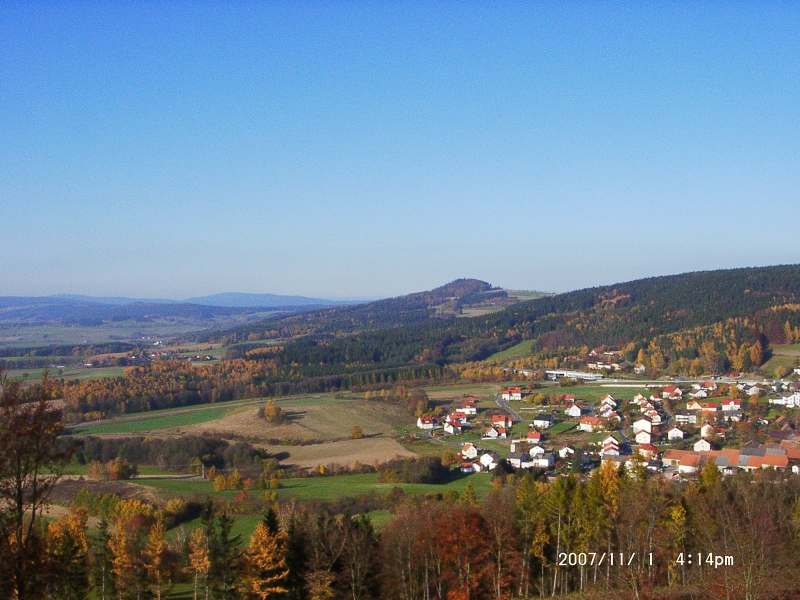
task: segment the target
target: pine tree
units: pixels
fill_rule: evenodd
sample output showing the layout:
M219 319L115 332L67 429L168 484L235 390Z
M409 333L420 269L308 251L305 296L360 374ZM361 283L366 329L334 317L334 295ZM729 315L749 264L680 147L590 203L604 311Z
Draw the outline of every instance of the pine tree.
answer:
M210 565L208 578L215 600L235 600L238 595L236 585L240 568L241 554L239 549L241 541L240 535L232 535L233 520L226 512L216 518L214 526L210 527L211 533L209 537L209 555Z
M286 582L287 591L287 595L290 600L304 600L306 597L305 580L307 557L307 540L304 530L298 524L294 516L290 519L287 531L287 538L286 559L289 572Z
M265 600L276 597L287 592L286 583L289 573L286 560L286 535L280 532L273 533L265 522L260 522L252 534L245 556L244 590L247 595L261 600Z
M114 597L116 593L113 569L113 555L109 546L111 538L108 523L105 519L102 519L98 526L97 532L92 544L92 568L91 575L92 585L99 600L106 600Z

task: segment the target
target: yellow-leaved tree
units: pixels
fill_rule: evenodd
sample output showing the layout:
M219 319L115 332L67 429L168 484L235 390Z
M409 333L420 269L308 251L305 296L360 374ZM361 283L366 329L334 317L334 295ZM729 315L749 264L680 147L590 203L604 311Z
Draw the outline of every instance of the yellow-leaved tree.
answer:
M151 589L154 593L156 600L161 600L165 582L169 574L166 563L167 551L167 544L165 538L165 527L163 517L158 517L150 529L147 540L147 544L144 550L144 566L148 576Z
M188 541L189 549L189 563L194 579L193 586L194 592L193 599L197 600L198 586L199 580L202 576L205 588L205 597L208 598L208 586L207 577L210 566L210 561L207 537L203 528L196 528L192 533Z
M272 532L265 523L261 521L257 526L252 535L245 556L245 574L243 580L243 591L248 598L256 598L260 600L265 600L279 596L287 591L285 586L289 573L286 560L286 537L284 532Z

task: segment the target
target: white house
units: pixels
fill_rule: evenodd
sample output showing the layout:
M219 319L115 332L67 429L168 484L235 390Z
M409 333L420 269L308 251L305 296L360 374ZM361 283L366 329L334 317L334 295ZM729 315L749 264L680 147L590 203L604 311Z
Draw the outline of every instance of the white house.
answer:
M459 422L455 421L448 421L444 426L444 431L449 434L458 434L462 433L462 426Z
M570 457L574 455L576 451L572 448L568 446L565 446L560 449L558 453L560 458L565 459Z
M497 465L497 460L496 456L491 453L486 452L480 456L479 461L483 469L489 471L494 469Z
M682 440L684 437L684 432L677 427L674 427L667 432L667 436L668 440Z
M528 469L534 467L534 462L532 458L524 453L513 453L508 456L507 460L510 465L515 468L520 469Z
M727 398L721 401L721 405L722 411L735 411L741 409L741 403L739 400L731 398Z
M473 459L477 458L478 454L478 449L473 443L467 442L462 445L461 456L465 459Z
M565 414L570 417L575 418L579 418L582 413L581 407L577 404L573 404L565 410Z
M707 423L700 428L700 432L701 438L707 439L708 438L712 438L715 436L715 432L714 428L711 424Z
M633 422L633 428L634 432L645 431L648 433L652 433L652 423L650 419L645 418L641 418Z
M520 401L522 398L522 391L520 387L508 387L503 390L501 394L502 399L506 401Z
M507 439L507 430L503 427L496 426L486 428L483 433L483 439Z
M651 444L651 433L645 430L641 430L636 433L634 437L637 444Z
M533 457L545 454L545 449L540 446L536 445L532 447L531 447L529 451L529 455Z
M603 445L601 452L600 451L601 456L619 456L620 452L618 446L614 444L609 444L607 445Z
M533 426L540 429L546 429L553 425L553 420L552 416L548 415L540 415L535 416L532 422Z
M695 412L681 411L676 411L674 415L676 422L680 424L697 424L697 415Z
M601 405L605 405L610 406L613 408L616 408L617 404L616 400L614 398L611 394L607 394L601 401Z
M699 439L693 446L693 450L696 452L707 452L711 450L711 444L705 439Z
M580 417L578 428L580 431L589 432L593 432L601 429L603 424L602 420L595 416L588 415Z
M555 463L555 458L553 453L548 453L540 455L531 458L531 462L533 463L533 467L536 468L547 469L552 467Z
M437 423L436 419L431 416L424 415L417 418L417 427L424 430L430 430L434 429Z
M636 364L633 370L635 374L640 375L645 373L646 369L645 365L641 364Z

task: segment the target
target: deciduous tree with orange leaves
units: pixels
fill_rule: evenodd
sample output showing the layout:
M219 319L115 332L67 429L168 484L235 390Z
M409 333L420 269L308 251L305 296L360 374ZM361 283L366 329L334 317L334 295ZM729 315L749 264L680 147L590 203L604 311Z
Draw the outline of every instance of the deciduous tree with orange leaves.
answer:
M269 600L287 592L285 585L289 574L286 561L286 535L282 532L271 532L265 523L261 522L257 526L252 535L245 556L245 568L243 592L248 598L256 598L260 600Z

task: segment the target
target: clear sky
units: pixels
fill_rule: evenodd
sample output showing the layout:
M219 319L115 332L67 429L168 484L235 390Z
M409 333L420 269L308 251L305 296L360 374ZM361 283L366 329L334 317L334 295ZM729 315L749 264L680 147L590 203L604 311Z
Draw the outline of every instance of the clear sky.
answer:
M221 291L294 293L331 297L382 296L429 288L464 275L508 287L559 291L651 275L730 266L800 262L800 2L292 2L2 2L0 14L0 294L82 293L174 297Z

